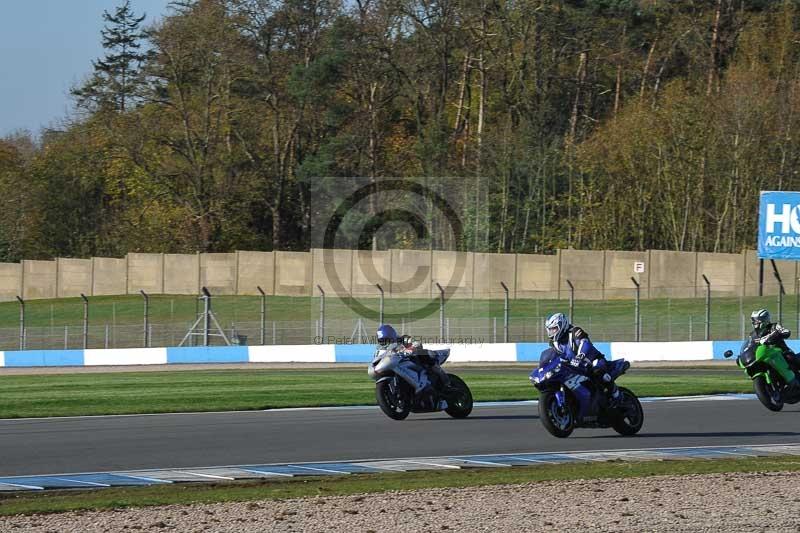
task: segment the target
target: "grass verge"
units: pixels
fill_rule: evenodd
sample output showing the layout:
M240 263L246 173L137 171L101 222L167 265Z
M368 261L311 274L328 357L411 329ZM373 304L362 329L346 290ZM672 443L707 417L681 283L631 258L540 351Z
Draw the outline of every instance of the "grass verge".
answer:
M434 471L350 476L220 484L188 484L132 488L114 488L79 492L65 491L32 494L26 493L0 496L0 515L10 515L61 512L79 510L95 510L177 504L232 502L373 493L397 490L410 490L434 488L452 488L526 483L559 480L642 477L646 476L777 471L800 471L800 457L770 457L764 458L628 462L616 461L489 469Z
M9 418L177 412L199 412L321 406L366 405L375 403L373 382L367 377L365 369L302 369L296 370L242 369L147 372L124 372L81 374L9 375L0 376L0 418ZM634 369L620 379L619 384L628 387L640 396L669 396L703 394L752 392L752 385L737 368L706 369ZM538 395L528 380L531 364L497 368L465 367L448 367L448 371L460 375L471 388L475 401L506 401L535 399Z

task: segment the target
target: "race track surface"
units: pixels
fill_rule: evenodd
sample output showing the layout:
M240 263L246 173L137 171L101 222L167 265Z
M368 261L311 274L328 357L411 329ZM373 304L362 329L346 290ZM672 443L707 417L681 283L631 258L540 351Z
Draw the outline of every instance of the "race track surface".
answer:
M543 430L534 404L476 407L469 419L455 420L444 414L413 414L403 422L391 421L376 408L275 410L271 411L0 420L0 476L276 463L401 458L452 455L601 450L690 446L714 446L800 443L800 404L785 407L781 413L770 413L755 399L657 401L645 403L645 424L638 437L622 438L611 430L579 429L568 439L556 439Z

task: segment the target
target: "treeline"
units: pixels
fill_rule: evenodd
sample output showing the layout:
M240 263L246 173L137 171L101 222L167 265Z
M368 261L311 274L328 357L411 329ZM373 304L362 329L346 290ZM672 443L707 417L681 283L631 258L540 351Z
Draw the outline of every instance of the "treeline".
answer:
M130 251L163 252L308 249L314 208L313 181L322 177L449 177L462 181L464 231L453 247L474 251L545 252L559 248L656 249L731 252L754 247L759 190L797 189L800 184L800 7L796 0L179 0L156 27L146 28L127 2L105 14L104 56L93 63L94 75L73 90L77 113L67 124L36 139L22 132L0 141L0 261L53 256L121 256Z

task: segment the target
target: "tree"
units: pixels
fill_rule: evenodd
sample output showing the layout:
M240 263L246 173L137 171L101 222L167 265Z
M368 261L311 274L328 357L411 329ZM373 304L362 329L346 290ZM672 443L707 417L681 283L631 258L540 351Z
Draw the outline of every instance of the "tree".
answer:
M146 15L136 16L130 8L130 0L126 1L116 9L113 15L104 10L103 19L107 23L101 31L102 45L107 52L104 58L92 62L94 70L92 77L80 87L73 89L72 94L77 97L79 106L123 113L136 98L143 83L140 73L140 67L147 58L149 53L141 51L141 42L147 36L140 26Z

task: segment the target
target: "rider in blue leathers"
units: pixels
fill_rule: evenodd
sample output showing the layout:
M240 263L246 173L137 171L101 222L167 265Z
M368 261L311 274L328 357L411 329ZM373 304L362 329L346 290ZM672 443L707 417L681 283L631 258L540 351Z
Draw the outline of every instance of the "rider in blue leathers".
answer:
M589 374L594 382L607 392L611 405L615 404L620 397L618 388L607 371L607 362L604 355L592 344L586 331L579 327L572 325L563 313L556 313L547 318L545 325L551 346L540 355L540 367L556 357L563 357L569 360L571 365L585 369L592 369Z

